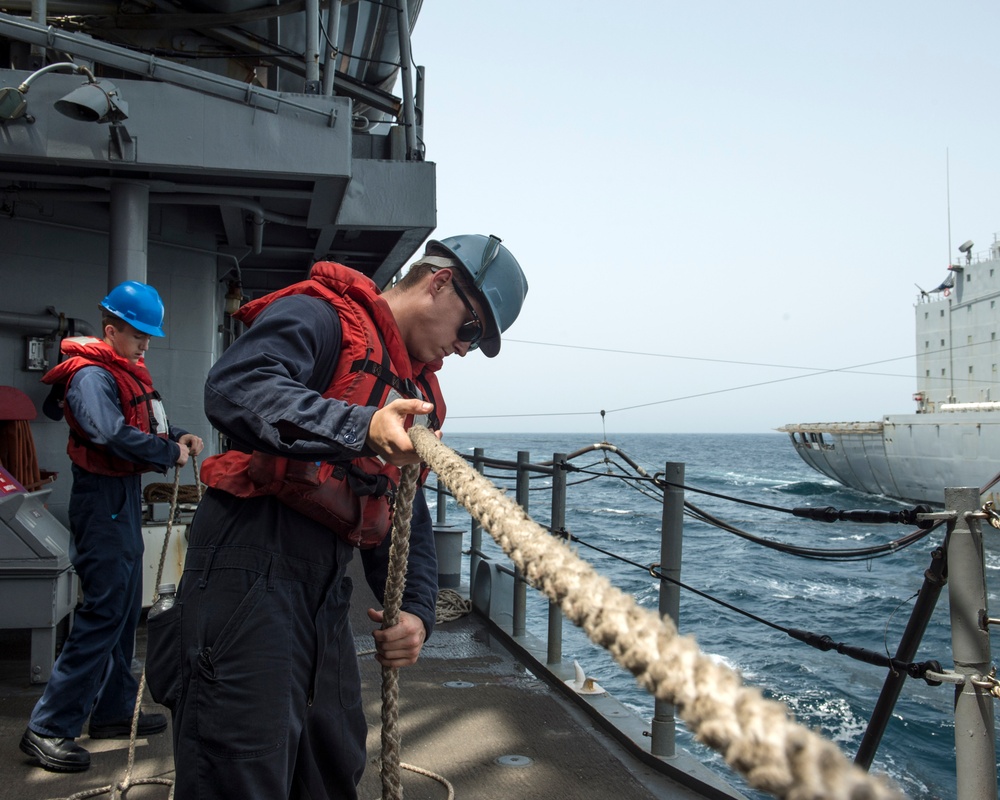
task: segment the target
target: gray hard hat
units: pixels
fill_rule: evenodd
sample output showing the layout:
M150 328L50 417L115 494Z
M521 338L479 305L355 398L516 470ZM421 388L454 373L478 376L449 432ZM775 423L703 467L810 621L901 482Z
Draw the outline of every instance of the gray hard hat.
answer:
M425 249L425 255L443 254L459 262L478 292L480 303L485 313L485 329L478 346L488 358L499 354L501 343L501 333L507 330L516 319L522 307L528 288L527 281L517 261L507 248L502 245L499 237L476 234L467 234L429 241Z

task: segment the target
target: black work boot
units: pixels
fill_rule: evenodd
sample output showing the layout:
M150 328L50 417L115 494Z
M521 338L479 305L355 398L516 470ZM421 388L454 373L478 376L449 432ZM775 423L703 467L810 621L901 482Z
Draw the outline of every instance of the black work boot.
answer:
M57 772L77 772L89 769L91 761L89 751L76 744L73 738L52 737L44 736L33 731L29 728L25 732L20 742L20 750L46 769Z

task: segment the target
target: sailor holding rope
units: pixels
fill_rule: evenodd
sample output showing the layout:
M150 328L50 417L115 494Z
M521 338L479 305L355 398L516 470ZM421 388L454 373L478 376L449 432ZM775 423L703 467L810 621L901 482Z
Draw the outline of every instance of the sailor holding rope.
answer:
M150 621L147 675L153 696L173 711L176 799L353 798L365 764L366 728L354 642L348 615L352 584L344 572L355 548L360 549L369 583L380 598L384 589L392 508L401 466L420 462L406 431L415 417L426 417L429 428L439 430L446 411L435 374L445 357L478 348L491 358L499 352L501 334L517 318L528 287L520 266L496 236L464 235L431 242L401 281L382 293L365 275L335 263L315 263L307 280L246 304L235 316L248 327L211 370L205 389L206 415L232 443L230 451L206 460L200 477L208 487L194 518L177 605ZM420 491L413 508L409 569L398 624L375 632L378 663L397 668L415 663L434 623L437 573L430 514ZM373 623L382 623L382 611L368 610Z

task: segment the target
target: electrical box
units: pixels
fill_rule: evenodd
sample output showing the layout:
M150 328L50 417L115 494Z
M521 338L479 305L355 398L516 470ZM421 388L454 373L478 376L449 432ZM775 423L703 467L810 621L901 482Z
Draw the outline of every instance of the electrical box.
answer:
M48 368L48 360L46 354L46 341L44 337L37 337L27 336L25 339L26 346L25 353L25 371L46 371Z

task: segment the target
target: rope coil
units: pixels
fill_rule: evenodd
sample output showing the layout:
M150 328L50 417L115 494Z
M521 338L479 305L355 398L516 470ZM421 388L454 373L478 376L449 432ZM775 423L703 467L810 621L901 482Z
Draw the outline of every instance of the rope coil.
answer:
M848 761L835 745L789 718L785 705L764 699L758 689L744 686L737 673L703 655L692 637L680 636L672 621L638 606L632 597L618 590L561 542L554 540L517 505L426 429L414 425L409 434L417 451L461 504L484 526L531 584L560 606L567 617L635 676L639 684L658 698L672 703L697 739L723 754L727 762L754 787L789 800L885 800L902 798L902 794L883 778L870 775Z

